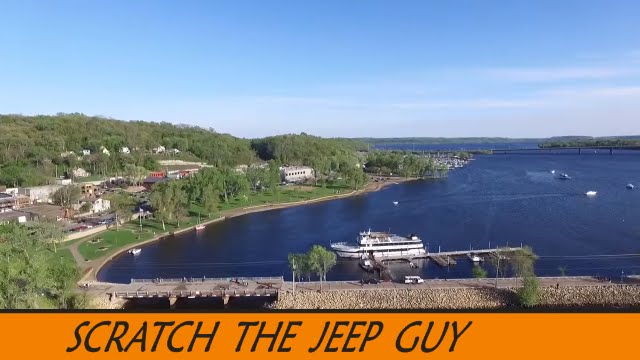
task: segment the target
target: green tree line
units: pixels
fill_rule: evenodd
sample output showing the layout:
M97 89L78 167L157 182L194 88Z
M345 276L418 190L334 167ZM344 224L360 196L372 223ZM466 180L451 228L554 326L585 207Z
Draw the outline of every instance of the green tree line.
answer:
M282 164L316 166L328 173L339 169L341 162L357 162L356 150L366 149L366 145L358 141L346 139L327 139L304 134L275 136L262 139L244 139L194 126L138 121L121 121L75 113L71 114L61 113L54 116L44 116L0 115L0 184L8 186L32 186L50 183L54 177L64 175L79 166L96 175L129 175L141 180L141 170L156 170L160 168L157 161L165 157L204 161L218 168L233 167L244 164L248 165L260 160L275 160ZM179 154L161 155L151 151L158 146L179 150ZM122 147L130 148L130 154L120 153ZM82 150L89 150L92 154L82 157ZM102 153L103 147L110 151L109 155ZM67 155L72 150L77 156Z

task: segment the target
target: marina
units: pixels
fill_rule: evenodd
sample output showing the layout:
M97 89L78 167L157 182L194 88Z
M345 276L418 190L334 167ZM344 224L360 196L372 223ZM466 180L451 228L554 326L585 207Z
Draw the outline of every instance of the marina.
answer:
M559 267L567 267L567 274L620 276L621 270L631 274L637 265L637 257L595 256L601 254L626 254L635 251L637 240L637 223L629 220L640 215L637 194L625 186L636 183L640 168L635 154L551 155L478 155L470 165L450 173L446 180L418 180L391 186L379 192L312 205L251 214L222 221L201 231L192 231L174 235L144 246L143 251L137 256L126 254L116 256L96 275L99 281L128 282L131 277L139 278L195 276L219 277L239 275L254 276L290 274L287 254L305 252L316 244L330 249L331 244L353 237L352 244L357 243L357 234L370 224L386 232L396 231L407 240L412 231L425 249L423 254L375 255L397 279L405 275L418 275L424 278L458 278L470 276L473 266L481 266L491 275L494 271L494 260L509 254L498 255L492 251L503 246L526 244L540 257L536 262L536 273L542 276L557 276ZM334 281L359 279L373 275L359 265L360 253L352 258L338 257L336 265L327 273L327 280ZM574 178L570 181L557 180L563 171ZM476 263L467 256L470 252L485 260ZM463 251L447 258L445 249ZM584 195L589 190L597 190L597 197ZM476 249L490 249L487 254ZM601 241L613 237L617 241ZM411 267L410 261L420 267Z

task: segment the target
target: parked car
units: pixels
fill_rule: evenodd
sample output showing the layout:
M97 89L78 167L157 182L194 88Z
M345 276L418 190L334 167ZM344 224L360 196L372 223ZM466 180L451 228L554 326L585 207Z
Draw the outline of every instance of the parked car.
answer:
M376 279L364 279L360 281L362 282L360 283L365 284L379 284L380 282L380 280Z
M404 278L404 282L407 284L415 284L424 283L424 279L418 276L405 276Z

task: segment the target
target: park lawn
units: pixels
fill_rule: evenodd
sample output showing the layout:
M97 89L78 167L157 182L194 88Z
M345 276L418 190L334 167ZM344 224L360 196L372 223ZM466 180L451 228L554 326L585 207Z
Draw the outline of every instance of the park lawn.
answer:
M52 257L60 259L61 262L69 262L73 264L75 264L75 260L70 250L66 248L58 248L56 252L54 254L52 251Z
M99 175L92 175L90 176L81 178L77 178L77 181L80 182L90 182L99 181L104 179L108 177L107 176Z
M124 228L117 231L115 230L108 230L105 232L98 234L100 235L93 238L96 239L100 239L98 242L86 241L79 245L78 249L81 255L87 260L91 260L110 254L123 247L147 240L153 237L152 233L148 231L144 231L143 233L136 233L129 229Z
M165 221L165 229L162 228L162 223L154 219L133 220L121 226L119 230L109 230L80 240L84 241L78 248L80 253L85 259L92 260L111 254L117 250L126 246L147 240L164 233L169 233L197 225L199 218L204 222L217 218L219 214L211 214L211 218L198 204L191 204L189 211L189 216L181 220L179 228L175 220ZM346 186L307 186L302 189L293 186L289 189L283 186L276 195L269 191L251 193L246 197L240 196L230 199L229 203L221 202L218 207L220 211L230 210L238 208L268 204L275 204L311 200L316 198L334 195L352 191ZM94 239L100 239L99 243L90 241ZM142 233L140 229L140 222L142 226Z

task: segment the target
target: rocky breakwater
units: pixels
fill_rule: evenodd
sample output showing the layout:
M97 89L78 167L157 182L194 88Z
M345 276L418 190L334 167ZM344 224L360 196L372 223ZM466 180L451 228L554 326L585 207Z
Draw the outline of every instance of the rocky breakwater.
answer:
M512 292L507 291L478 288L463 289L406 289L367 291L355 290L316 292L299 292L294 295L290 293L280 293L278 301L270 306L276 309L462 309L491 309L504 307L511 303Z
M520 307L515 289L475 288L445 288L441 289L407 289L367 291L355 290L316 292L281 293L278 300L269 307L276 309L475 309L479 310L486 309L516 308ZM576 308L607 308L640 307L640 286L632 286L604 285L602 286L584 286L546 287L539 289L539 296L538 307L547 308L571 307Z
M640 286L634 285L623 286L617 285L610 285L608 286L577 286L571 287L547 288L541 289L539 296L539 306L546 307L640 307Z

